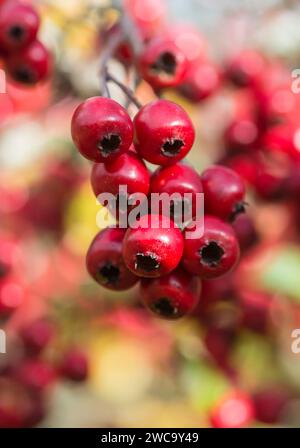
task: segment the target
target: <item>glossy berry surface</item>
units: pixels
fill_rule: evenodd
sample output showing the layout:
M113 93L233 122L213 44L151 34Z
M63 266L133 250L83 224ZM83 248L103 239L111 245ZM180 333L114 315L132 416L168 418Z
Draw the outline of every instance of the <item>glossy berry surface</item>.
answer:
M132 272L139 276L152 278L166 275L177 267L180 261L183 251L183 238L181 233L170 218L160 215L143 215L136 223L134 228L129 228L126 232L123 244L123 254L126 265Z
M0 47L8 52L15 51L30 44L36 37L40 23L39 18L34 8L28 4L14 0L12 1L8 1L3 4L0 9Z
M225 397L223 399L213 411L211 417L211 423L214 428L241 428L249 425L254 417L254 409L253 404L250 398L245 394L241 392L237 391L232 393Z
M237 215L245 211L245 205L244 201L245 197L245 186L241 177L231 169L221 166L212 166L204 171L201 177L203 186L205 209L205 213L217 216L222 219L226 220L233 221Z
M190 150L194 142L195 137L195 133L193 125L187 114L179 105L167 100L156 100L141 108L134 120L135 134L135 147L140 156L151 163L164 166L173 164L184 158Z
M122 245L126 230L125 229L111 228L107 228L98 233L91 244L87 254L86 261L87 269L91 276L100 284L108 289L117 290L124 290L128 289L137 283L138 279L126 266L123 260L122 253Z
M78 106L73 115L71 127L72 137L75 144L83 156L90 160L97 162L107 162L119 156L128 150L132 143L133 137L133 124L126 110L120 105L112 99L99 97L94 97L88 99Z
M199 299L201 288L201 282L199 278L190 276L190 275L180 268L179 268L167 275L156 279L143 279L141 282L141 297L144 304L150 311L159 317L169 319L177 319L193 311Z
M170 166L158 168L151 176L150 193L166 193L169 195L177 194L180 198L172 205L173 209L170 216L174 215L175 208L178 207L178 210L184 212L184 206L192 218L195 216L197 203L197 194L203 192L201 177L191 166L183 163L177 163ZM191 201L188 196L184 197L184 195L189 193L191 196Z
M88 371L89 369L87 355L81 350L76 348L72 348L67 352L65 354L59 369L61 375L65 378L75 382L81 382L86 380L88 375Z
M20 332L20 336L23 342L25 348L28 353L36 355L38 354L47 347L54 336L55 331L52 323L44 319L38 319L28 324L22 328Z
M31 85L37 83L46 79L50 71L51 66L51 62L49 53L43 44L37 40L34 40L30 45L10 55L6 61L6 67L11 78L20 83Z
M195 224L191 230L186 229L184 234L185 242L184 240L183 267L192 274L197 275L203 278L214 278L222 275L231 270L236 264L239 258L240 251L236 236L231 226L225 222L213 216L206 215L204 218L203 227L200 222Z
M187 66L187 61L182 51L170 40L160 39L156 39L149 42L143 51L141 55L139 63L141 75L153 88L155 90L160 90L161 88L177 86L182 80Z

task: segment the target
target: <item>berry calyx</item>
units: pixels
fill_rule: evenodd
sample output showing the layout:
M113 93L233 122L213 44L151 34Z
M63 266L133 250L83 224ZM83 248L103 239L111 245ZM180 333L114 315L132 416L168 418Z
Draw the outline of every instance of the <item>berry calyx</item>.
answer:
M180 261L183 250L183 238L181 233L172 220L162 215L145 215L136 221L134 228L129 228L126 232L123 244L123 254L124 260L128 268L138 276L151 278L166 275L177 267Z
M153 313L159 317L172 320L180 318L193 311L198 302L201 289L201 283L200 279L196 277L192 277L180 268L179 268L167 275L156 279L143 279L141 282L141 295L144 305Z
M134 119L135 137L135 147L140 156L151 163L159 165L172 165L185 157L190 150L194 142L195 137L195 133L193 125L188 115L179 105L167 100L156 100L144 106L139 112Z
M245 211L245 186L241 177L235 172L229 168L221 166L212 166L204 171L201 176L203 187L205 206L205 212L208 214L214 215L224 220L234 221L237 215Z
M133 124L126 110L120 105L112 99L99 97L92 97L80 104L75 111L72 120L71 129L73 141L82 155L86 158L95 162L107 162L116 158L128 150L132 143L133 137Z
M125 229L111 228L107 228L98 233L92 242L88 251L86 259L87 270L94 279L97 282L106 288L119 291L128 289L136 284L139 279L128 270L123 260L122 253L122 245L126 230Z
M185 242L184 240L183 266L187 271L202 278L214 278L222 275L231 270L236 264L239 258L240 251L237 239L234 231L230 225L213 216L205 215L203 223L195 223L191 231L186 229L184 233Z

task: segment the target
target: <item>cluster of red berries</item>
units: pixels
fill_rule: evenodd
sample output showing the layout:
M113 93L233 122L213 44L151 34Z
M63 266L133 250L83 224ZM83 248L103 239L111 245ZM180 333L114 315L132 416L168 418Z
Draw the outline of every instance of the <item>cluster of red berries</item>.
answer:
M39 17L35 9L30 5L18 0L5 0L0 3L0 59L3 59L5 69L12 79L23 84L32 85L44 80L49 74L51 63L49 54L46 48L37 38L40 22Z
M52 359L47 351L56 333L55 327L48 319L40 318L23 326L19 331L15 342L14 357L7 356L4 363L0 367L0 427L29 427L34 426L41 422L46 415L47 407L47 392L60 378L76 382L81 382L86 380L88 373L88 362L86 354L80 349L73 347L64 351L58 361Z
M191 193L193 214L197 194L204 193L205 209L204 223L196 220L191 229L184 228L180 230L171 217L172 213L155 214L148 211L137 218L133 226L126 228L108 228L100 232L93 241L87 255L87 268L92 277L100 284L114 290L123 290L135 285L141 278L141 296L145 305L159 316L171 319L176 319L192 311L199 300L201 289L201 279L218 277L231 270L239 259L239 243L230 222L244 209L245 186L239 176L233 171L225 167L215 166L204 171L201 176L190 166L181 161L190 150L194 142L195 134L191 120L183 109L175 103L162 99L154 101L141 108L132 122L126 110L112 99L96 97L84 101L75 111L72 121L72 137L82 155L95 162L92 172L92 186L96 197L101 193L118 194L120 186L126 185L130 203L130 196L136 193L147 195L154 193L177 193L183 203L185 193ZM145 161L161 166L151 174L146 166Z

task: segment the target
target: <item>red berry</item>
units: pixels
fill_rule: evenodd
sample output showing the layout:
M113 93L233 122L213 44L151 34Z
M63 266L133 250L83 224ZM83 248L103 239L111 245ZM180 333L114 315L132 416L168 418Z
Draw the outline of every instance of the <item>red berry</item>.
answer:
M51 64L49 53L43 44L37 40L34 40L31 44L8 57L6 61L6 67L10 76L16 81L25 84L31 85L37 83L46 79L49 73Z
M255 415L258 420L264 423L271 424L278 423L283 415L284 409L288 403L291 398L289 392L280 386L272 386L265 389L260 390L259 392L255 393L253 398L254 402L255 410Z
M14 377L21 383L25 386L35 391L41 391L47 388L52 385L55 379L55 371L50 365L43 361L34 359L25 360L22 364L17 367L14 373Z
M199 278L191 276L180 268L165 276L154 279L143 279L141 282L141 295L144 305L157 316L168 319L177 319L193 311L199 299L201 288L201 282Z
M255 150L255 145L258 143L259 131L258 125L253 118L248 118L246 119L243 118L235 120L229 125L225 131L224 137L226 148L229 151L251 150L251 151Z
M83 156L90 160L97 162L106 162L116 158L128 150L132 143L133 137L133 124L126 110L119 104L112 99L99 97L92 97L80 104L75 111L72 120L72 137L75 144Z
M258 242L258 235L253 221L251 217L247 214L243 214L238 216L232 224L236 234L241 250L247 250Z
M8 316L21 306L26 299L27 293L22 282L21 283L20 279L12 275L10 275L0 280L0 316Z
M195 137L195 133L193 125L187 114L179 105L167 100L156 100L143 107L136 116L134 121L135 131L135 146L138 153L149 162L158 165L170 165L184 158L190 150L194 142Z
M213 94L217 91L220 85L221 79L219 71L215 65L207 61L194 61L188 68L180 85L180 92L191 101L196 103L201 101L207 98Z
M177 86L182 80L187 67L187 62L185 57L181 50L177 47L173 41L160 38L156 38L148 43L141 55L139 63L141 76L152 86L154 90L159 90L163 88Z
M150 193L166 193L169 195L175 194L180 195L180 199L173 201L176 203L171 205L171 218L174 214L174 210L176 210L176 205L179 201L182 206L185 200L184 195L189 192L192 196L192 199L190 203L186 204L186 209L189 205L192 217L196 216L196 205L197 207L196 195L203 192L201 177L191 166L181 163L177 163L170 166L159 168L151 175ZM183 211L183 206L178 208Z
M245 211L245 186L241 177L235 172L227 167L219 166L212 166L204 171L201 177L203 186L205 206L205 213L217 216L222 219L233 221L237 215Z
M203 278L214 278L222 275L231 270L236 264L239 258L240 251L237 239L232 227L228 224L215 217L209 215L204 217L204 228L200 223L196 223L191 231L186 229L184 234L185 240L184 244L183 263L184 268L192 274L199 275Z
M29 45L36 37L40 23L39 18L34 8L28 4L27 4L12 0L13 1L8 1L1 6L0 11L0 47L9 52L14 51Z
M66 353L64 355L61 365L59 369L60 373L67 379L77 382L81 382L86 380L88 376L88 362L87 355L82 351L76 348L72 348Z
M245 50L234 57L227 63L226 74L229 80L237 86L240 87L255 86L259 82L260 78L267 71L266 62L264 58L261 54L256 51L252 50Z
M253 404L250 398L245 394L239 391L237 391L225 396L213 411L211 417L211 423L214 428L239 428L247 426L250 424L254 417L254 413Z
M203 61L207 51L207 43L205 37L200 33L198 29L190 24L184 23L171 23L162 31L162 35L167 39L174 42L174 43L182 52L186 58L190 66L191 63L195 61Z
M117 159L105 164L99 163L93 166L91 177L91 182L94 193L97 197L102 193L112 193L117 199L120 192L119 187L127 187L127 198L136 193L140 193L147 195L149 191L150 179L150 175L148 170L144 163L133 151L128 151L130 152L121 155ZM117 215L123 211L121 210L117 209ZM133 206L128 206L128 212L132 207ZM110 209L110 205L108 204L108 208ZM121 205L117 203L116 205Z
M18 260L20 254L19 247L18 243L12 239L3 235L4 236L0 236L0 281L11 272L11 270L15 264Z
M107 228L98 233L94 239L88 251L86 259L87 269L91 276L100 284L108 289L117 290L124 290L128 289L136 284L138 280L127 268L123 260L122 253L122 245L126 230L125 229L111 228Z
M29 353L34 355L38 354L47 347L49 343L52 339L54 335L54 328L52 324L45 319L39 319L32 322L23 327L20 332L20 335L26 349Z
M167 13L166 2L163 0L124 0L124 8L126 12L131 18L137 28L140 35L143 39L148 39L154 35L157 35L165 21L165 17Z
M147 277L158 277L166 275L177 267L180 261L183 251L183 238L181 232L169 218L162 215L144 215L135 224L135 228L129 228L126 233L123 244L123 254L125 262L128 268L138 276Z

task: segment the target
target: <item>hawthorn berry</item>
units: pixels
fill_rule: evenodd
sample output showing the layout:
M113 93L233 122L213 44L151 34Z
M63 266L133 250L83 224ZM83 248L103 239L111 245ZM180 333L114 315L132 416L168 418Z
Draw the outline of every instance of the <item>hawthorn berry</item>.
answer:
M133 228L127 229L123 243L123 254L124 260L128 268L135 274L142 277L160 277L169 273L177 267L180 261L183 251L183 238L180 231L171 219L165 216L152 214L141 216L136 222Z
M222 398L222 399L211 413L211 423L214 428L241 428L247 426L251 423L254 418L254 410L253 403L250 397L244 393L240 391L235 391Z
M182 52L186 58L188 62L188 69L194 61L203 62L207 52L207 42L204 36L200 33L198 29L190 24L182 23L173 23L167 25L163 30L161 34L164 38L174 42L174 43Z
M255 245L258 242L259 238L257 231L255 227L253 219L247 214L240 214L235 220L232 224L235 231L241 250L244 251Z
M221 76L218 69L215 65L208 61L195 61L189 65L187 70L179 87L180 92L187 98L191 101L196 103L200 102L214 94L220 86L221 80Z
M89 274L100 284L106 288L119 291L128 289L136 284L138 279L126 266L123 260L122 253L122 245L126 230L117 228L106 228L98 233L92 242L86 256L86 263Z
M236 264L239 258L240 251L237 239L234 231L230 225L216 217L205 214L203 225L199 222L195 223L191 229L185 229L184 234L184 249L182 261L185 269L191 274L198 275L203 278L214 278L222 275L231 270Z
M255 411L255 415L256 419L264 423L268 424L272 424L279 423L283 415L284 410L288 403L291 398L289 391L279 385L275 385L262 389L256 392L253 397Z
M195 132L192 122L187 114L179 105L167 100L160 99L143 106L134 119L135 137L135 147L140 156L151 163L164 166L173 164L184 158L190 150L194 142L195 136Z
M141 54L139 64L140 71L142 78L148 82L152 86L154 90L159 90L163 88L177 86L182 80L187 67L187 61L182 51L177 47L173 41L160 38L156 38L148 43Z
M6 66L8 73L14 80L23 84L31 85L37 83L46 79L49 73L51 65L50 54L43 44L37 40L34 40L30 45L8 56L6 60Z
M30 323L24 326L20 331L20 336L23 342L24 346L28 353L36 355L46 348L54 336L54 328L53 324L49 321L43 318L41 318Z
M221 166L212 166L205 170L201 176L203 187L205 206L205 212L208 214L214 215L224 220L234 221L237 215L245 211L245 186L241 177L235 172L229 168Z
M26 299L27 295L24 285L16 275L11 274L7 276L0 280L0 315L5 317L9 316L17 309L23 304Z
M250 117L248 118L235 119L233 122L231 122L225 131L224 136L225 145L227 150L231 152L236 151L245 150L249 150L254 151L259 139L260 135L260 130L254 118Z
M13 0L10 0L1 5L0 12L0 47L5 51L10 52L18 50L28 45L35 40L40 23L39 17L35 10L31 5L21 2Z
M128 151L132 143L133 137L133 124L127 112L122 106L112 99L100 97L92 97L80 104L75 111L72 120L71 129L73 141L82 155L88 159L97 162L107 162L119 156L123 153Z
M65 378L75 382L81 382L86 380L88 375L88 362L87 355L81 350L77 348L71 348L65 353L60 366L59 369L60 374Z
M254 50L245 50L234 56L233 56L231 60L227 62L225 70L226 77L235 85L238 87L242 87L255 86L259 82L261 77L267 69L265 60L263 56L258 52Z
M152 175L150 181L150 193L166 193L169 195L175 194L180 195L180 199L174 201L171 205L170 216L174 218L174 211L176 210L176 206L183 214L184 210L184 206L193 218L196 214L197 200L197 194L203 192L201 177L191 166L183 163L177 163L170 166L158 168ZM186 193L192 194L191 202L186 203L187 199L183 198ZM180 201L179 207L181 205L183 206L178 208L178 201Z
M52 366L44 361L36 359L25 359L21 364L17 366L15 370L13 375L15 379L25 386L32 390L37 392L42 391L46 389L51 385L52 385L56 377L55 372Z
M200 278L191 276L182 269L178 267L176 270L165 276L152 279L146 278L141 280L141 297L144 304L149 310L159 317L169 319L178 319L193 311L200 297L201 285Z

